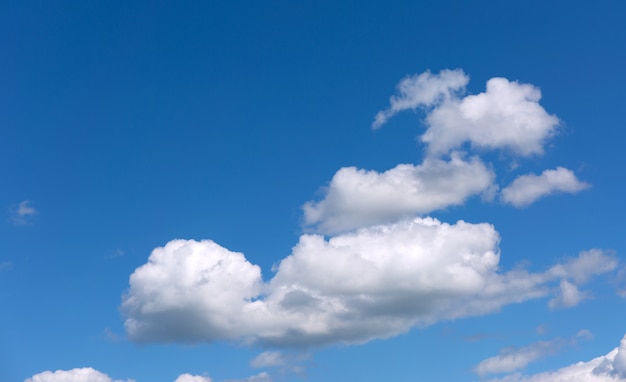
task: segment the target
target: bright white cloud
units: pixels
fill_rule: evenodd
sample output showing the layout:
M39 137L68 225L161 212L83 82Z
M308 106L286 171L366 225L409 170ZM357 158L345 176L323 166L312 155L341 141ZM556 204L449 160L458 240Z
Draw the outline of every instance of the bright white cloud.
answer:
M34 375L27 379L23 382L125 382L120 380L113 380L112 378L105 374L92 368L74 368L76 369L67 370L47 371ZM129 379L126 382L135 382Z
M315 226L320 232L334 233L370 225L394 221L404 216L412 216L464 203L468 197L487 191L493 184L495 174L482 163L479 158L474 157L466 161L459 155L453 154L450 161L435 159L427 159L420 165L401 164L390 170L383 172L361 170L354 167L342 168L334 176L322 201L306 203L303 208L305 224Z
M25 200L16 205L12 205L9 209L10 219L13 224L18 225L24 225L32 223L33 217L39 213L33 206L33 202L29 200Z
M589 184L580 181L571 170L562 167L558 167L553 170L546 170L540 175L531 174L519 176L509 186L502 190L502 200L517 207L527 206L540 198L557 192L566 193L576 193L589 187Z
M378 128L399 111L424 106L428 107L425 124L427 129L420 139L428 145L427 150L432 156L445 154L467 142L477 149L508 149L519 155L525 156L543 153L543 146L548 138L555 134L559 121L556 116L548 114L540 104L541 94L539 89L529 84L522 84L502 78L492 78L487 82L486 91L479 94L460 97L457 93L467 85L468 77L461 71L443 71L436 76L427 72L421 75L404 79L398 86L399 95L392 97L389 108L377 114L373 126Z
M518 373L501 378L489 380L492 382L552 382L556 381L563 382L605 382L626 381L626 335L621 341L620 346L603 356L598 357L588 362L581 362L553 371L545 372L529 376L525 376Z
M384 111L378 112L372 125L375 129L381 127L390 118L399 112L405 110L414 110L418 107L423 106L430 106L434 104L448 99L456 92L464 89L470 79L461 69L455 70L442 70L438 75L433 75L428 71L419 75L408 76L401 81L397 86L398 95L395 95L390 98L390 107Z
M197 375L192 375L190 374L186 373L178 376L175 382L212 382L212 380L210 377Z
M504 273L499 272L499 235L490 224L472 224L460 221L455 224L446 224L430 218L417 218L393 224L376 226L328 239L318 235L303 235L291 254L278 264L274 277L266 283L261 282L260 269L246 260L242 254L231 252L210 241L175 240L153 251L147 263L136 270L130 278L130 287L123 300L122 309L128 334L135 341L181 341L192 342L228 339L277 346L311 346L336 342L355 343L393 336L407 331L415 325L421 326L444 320L485 314L496 311L505 305L548 295L554 283L566 278L576 260L569 260L542 273L531 273L519 269ZM587 271L592 274L603 272L603 268Z
M199 340L232 338L241 335L241 327L248 327L248 318L242 315L244 308L250 305L250 300L260 295L262 283L260 268L248 262L241 253L232 252L210 241L201 242L180 240L172 240L165 247L155 249L149 257L148 263L135 270L130 279L130 289L124 299L122 308L128 317L125 322L126 329L134 340L165 341L174 339L192 342Z

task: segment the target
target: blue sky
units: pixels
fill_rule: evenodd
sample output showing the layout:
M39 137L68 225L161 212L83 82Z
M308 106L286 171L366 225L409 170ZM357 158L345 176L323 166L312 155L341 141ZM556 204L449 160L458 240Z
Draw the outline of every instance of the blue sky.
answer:
M622 1L439 2L379 1L80 2L6 1L0 5L0 210L0 381L41 382L90 381L212 382L325 381L471 381L626 380L626 245L624 227L623 101L626 29L623 22L626 6Z

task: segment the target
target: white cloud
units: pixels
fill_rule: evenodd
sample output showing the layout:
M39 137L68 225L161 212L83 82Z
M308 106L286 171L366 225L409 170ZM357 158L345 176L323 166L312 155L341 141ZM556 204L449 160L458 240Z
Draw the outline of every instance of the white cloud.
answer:
M533 375L527 376L518 373L501 378L489 380L492 382L552 382L556 381L563 382L605 382L626 381L626 335L621 341L620 346L607 354L596 358L587 362L581 362L553 371L545 372Z
M192 375L190 374L186 373L178 376L175 382L212 382L212 380L210 377L197 375Z
M529 174L520 176L513 181L509 186L502 190L502 200L517 207L527 206L540 198L557 192L570 193L576 193L589 187L589 184L580 181L571 170L562 167L558 167L554 170L545 170L541 175Z
M251 376L243 379L233 380L229 380L225 382L272 382L272 380L270 376L267 372L262 372L257 375Z
M180 240L172 240L165 247L155 249L150 256L148 263L136 269L130 278L130 290L124 298L122 308L128 317L125 322L126 329L134 340L167 341L173 339L191 342L208 339L216 340L237 337L241 334L241 328L248 326L248 317L242 315L244 308L251 304L251 299L260 295L262 283L260 268L248 262L241 253L232 252L210 241L201 242Z
M303 208L305 224L314 225L321 232L334 233L365 226L393 221L405 216L412 216L464 203L468 197L487 191L493 184L495 174L476 157L465 160L458 154L453 154L450 161L435 159L426 159L423 164L416 166L408 164L402 164L382 173L361 170L354 167L342 168L334 176L322 201L306 203Z
M545 357L556 353L564 346L572 346L576 344L581 340L589 339L593 337L590 331L583 329L577 333L574 337L568 340L564 340L559 338L548 341L540 341L521 348L513 348L513 347L502 349L498 355L481 361L473 370L477 375L484 376L490 374L496 374L509 373L524 368L530 363Z
M381 127L390 118L399 112L405 110L413 110L421 106L430 106L434 104L450 98L455 92L464 89L470 79L462 70L442 70L438 75L433 75L428 71L419 75L408 76L401 81L397 86L398 95L390 97L390 107L376 114L375 120L372 125L374 129Z
M541 341L522 348L508 348L501 350L499 355L488 358L482 361L474 368L474 372L480 376L484 376L488 374L494 374L507 373L524 368L530 363L551 354L555 353L559 347L563 345L563 341L559 340Z
M12 205L9 209L9 213L11 222L16 225L26 225L31 223L34 216L38 214L38 211L32 206L33 202L29 200L25 200L16 205Z
M303 235L291 254L280 262L272 279L265 283L261 282L260 269L246 260L242 254L231 252L210 241L175 240L153 251L147 263L136 270L130 278L130 287L122 302L122 311L126 317L125 325L131 340L148 342L236 340L274 346L312 346L330 343L361 343L376 338L385 338L405 332L415 325L422 326L449 319L480 315L496 311L505 305L549 295L554 283L568 277L568 269L576 274L576 260L569 260L542 273L532 273L519 269L504 273L499 271L499 235L491 224L472 224L461 221L451 225L429 218L417 218L393 224L376 226L328 239L318 235ZM588 275L604 272L607 260L597 262L598 269L588 269Z
M23 382L124 382L121 380L113 380L112 378L105 374L92 368L86 367L88 368L77 368L69 370L46 371L32 376ZM125 382L133 382L134 381L130 379Z
M549 302L549 307L552 309L567 307L572 307L578 305L582 300L586 298L585 294L579 291L578 287L571 283L566 280L561 280L559 290L559 294Z
M282 353L278 351L266 351L261 353L257 356L250 362L250 366L254 368L272 367L285 365L287 361Z
M559 264L553 266L550 270L554 275L563 278L568 278L579 284L584 284L593 276L613 270L618 266L618 261L613 252L609 252L598 249L593 249L581 252L580 255L574 258L566 258Z
M392 97L389 108L377 114L373 127L379 127L399 111L424 106L429 106L425 123L427 128L421 139L427 146L428 152L433 155L445 154L467 142L477 149L508 149L519 155L525 156L543 153L543 146L547 139L555 134L559 121L556 116L548 114L540 104L541 94L539 89L529 84L522 84L502 78L493 78L488 81L485 92L475 95L469 95L461 98L456 92L463 90L469 79L461 71L443 71L437 75L432 75L428 72L404 80L398 85L399 95Z

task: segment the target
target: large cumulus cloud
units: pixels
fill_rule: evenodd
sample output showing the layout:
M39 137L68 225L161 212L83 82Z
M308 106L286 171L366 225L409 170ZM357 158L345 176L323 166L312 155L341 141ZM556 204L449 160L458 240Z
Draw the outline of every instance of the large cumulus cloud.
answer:
M430 218L416 218L392 224L374 226L327 239L319 235L303 235L290 254L277 265L274 276L266 282L262 281L259 267L250 263L239 253L232 252L210 241L175 240L153 251L147 263L136 270L130 278L130 287L123 300L122 306L128 335L135 341L183 341L187 342L233 340L276 346L312 346L337 342L356 343L397 335L416 325L424 326L442 320L485 314L509 304L549 295L561 280L587 280L591 274L606 272L617 266L613 256L600 251L584 275L574 265L585 253L576 258L565 260L544 272L534 273L522 269L506 272L499 271L499 235L492 225L460 222L449 224ZM576 269L576 276L569 277L570 270Z

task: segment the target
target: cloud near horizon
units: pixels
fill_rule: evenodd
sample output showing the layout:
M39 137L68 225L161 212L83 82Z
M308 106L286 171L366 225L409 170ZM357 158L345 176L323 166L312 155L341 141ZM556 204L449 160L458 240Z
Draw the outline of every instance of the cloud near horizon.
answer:
M78 368L69 370L45 371L24 380L24 382L137 382L133 379L119 380L114 380L106 374L90 367ZM207 376L195 375L185 373L178 376L174 382L212 382L211 378ZM266 372L262 372L257 375L252 376L242 379L224 381L227 382L272 382L271 377Z

